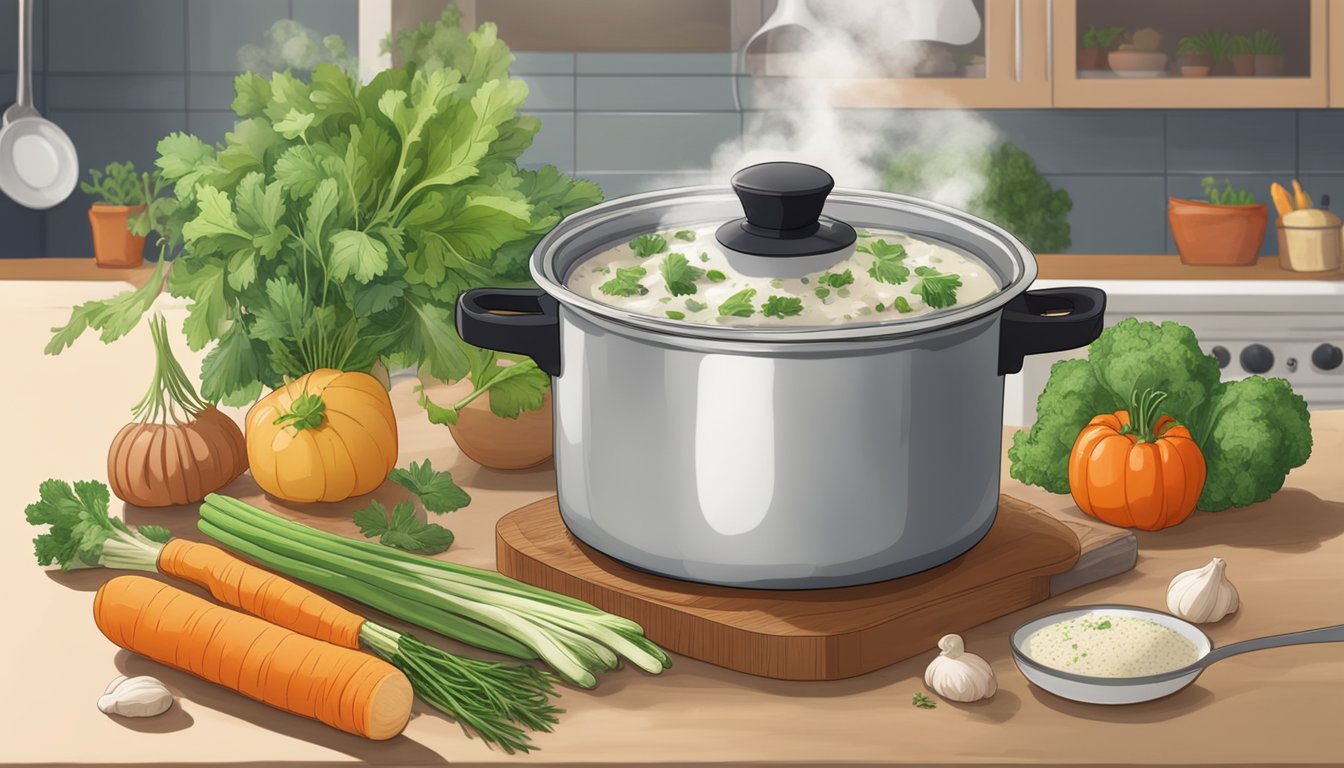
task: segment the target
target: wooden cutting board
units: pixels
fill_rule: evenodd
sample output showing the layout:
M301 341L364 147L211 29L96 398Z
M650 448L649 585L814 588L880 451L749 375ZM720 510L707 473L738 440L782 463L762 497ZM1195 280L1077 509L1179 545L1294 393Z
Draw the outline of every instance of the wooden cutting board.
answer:
M1137 554L1136 538L1125 530L1073 519L1058 519L1033 506L1004 494L995 524L978 546L953 561L921 573L876 584L832 589L791 591L730 588L679 581L646 573L622 564L577 541L564 525L554 496L506 514L495 528L498 571L538 586L578 598L642 624L648 637L668 650L737 671L786 680L832 680L860 675L931 650L942 635L961 631L1044 600L1048 597L1133 568Z

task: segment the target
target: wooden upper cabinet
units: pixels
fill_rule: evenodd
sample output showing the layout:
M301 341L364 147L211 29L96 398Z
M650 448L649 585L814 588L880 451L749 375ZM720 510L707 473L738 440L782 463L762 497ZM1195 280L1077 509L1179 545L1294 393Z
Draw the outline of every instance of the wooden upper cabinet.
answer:
M927 48L948 62L941 68L909 76L839 81L836 86L838 106L868 108L1018 108L1047 107L1051 105L1051 89L1049 79L1049 30L1046 0L976 0L975 5L982 18L981 37L967 45L940 50L936 47ZM895 46L913 45L898 41ZM949 64L956 69L947 71Z
M1344 107L1344 0L1329 0L1328 6L1329 62L1329 107Z
M1053 0L1053 104L1057 107L1115 108L1320 108L1329 103L1332 79L1327 63L1329 47L1342 45L1338 28L1331 36L1327 5L1342 8L1337 0L1133 0ZM1126 42L1140 29L1156 30L1160 37L1159 51L1167 56L1164 64L1130 56L1137 70L1119 75L1108 66L1096 70L1079 58L1080 38L1093 25L1099 28L1122 27ZM1196 48L1220 51L1227 47L1212 35L1249 36L1266 29L1279 43L1281 62L1269 57L1247 62L1224 60L1207 76L1187 76L1182 65L1201 66L1193 57L1181 58L1180 40L1189 37ZM1334 90L1344 93L1339 55L1335 56ZM1251 67L1252 74L1238 75L1232 66Z

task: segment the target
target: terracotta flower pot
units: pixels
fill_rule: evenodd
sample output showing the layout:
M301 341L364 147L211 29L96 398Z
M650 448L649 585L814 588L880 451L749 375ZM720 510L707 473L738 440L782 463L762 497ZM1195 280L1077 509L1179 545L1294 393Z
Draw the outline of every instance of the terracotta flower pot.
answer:
M1192 265L1249 266L1256 262L1268 221L1267 207L1263 204L1226 206L1169 197L1168 206L1169 221L1182 263Z
M1254 74L1257 76L1280 76L1283 74L1284 66L1282 55L1256 55L1254 58Z
M488 468L506 470L526 469L540 465L552 457L553 443L551 393L548 388L541 409L521 412L516 419L500 418L489 409L489 392L460 409L457 424L447 425L454 440L463 453L473 461ZM432 377L422 370L418 376L429 399L438 405L447 406L469 396L475 387L466 379L449 384Z
M145 238L134 235L129 231L128 224L130 216L142 210L145 206L115 206L95 204L89 208L88 216L91 227L95 259L98 266L105 267L126 268L139 266L143 261Z
M1246 77L1255 75L1255 55L1251 54L1233 54L1230 58L1232 71L1233 75L1239 77Z
M1107 59L1109 50L1104 47L1078 48L1077 57L1077 70L1082 71L1093 71L1110 69Z

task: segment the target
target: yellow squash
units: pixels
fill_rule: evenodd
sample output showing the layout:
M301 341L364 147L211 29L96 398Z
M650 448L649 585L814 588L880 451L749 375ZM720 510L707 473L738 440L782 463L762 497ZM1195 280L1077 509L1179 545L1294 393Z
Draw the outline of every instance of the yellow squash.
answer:
M246 443L250 469L257 484L269 494L291 502L333 502L376 490L395 465L398 448L395 418L387 392L376 379L365 373L320 369L278 388L255 404L246 417Z

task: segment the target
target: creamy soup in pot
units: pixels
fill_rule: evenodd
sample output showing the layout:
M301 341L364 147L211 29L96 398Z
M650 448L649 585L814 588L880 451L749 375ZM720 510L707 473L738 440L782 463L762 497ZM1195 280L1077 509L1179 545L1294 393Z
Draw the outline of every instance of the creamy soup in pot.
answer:
M1196 661L1199 655L1194 644L1182 635L1150 619L1093 611L1081 616L1055 623L1038 630L1029 638L1024 652L1040 664L1062 671L1097 677L1132 677L1158 674L1182 668Z
M567 285L575 293L630 312L692 323L744 326L800 325L817 326L905 319L975 303L1001 290L994 273L979 258L936 242L893 231L859 229L855 247L847 257L827 269L799 277L781 278L746 276L733 270L715 238L716 225L645 234L601 253L578 266L568 278Z

